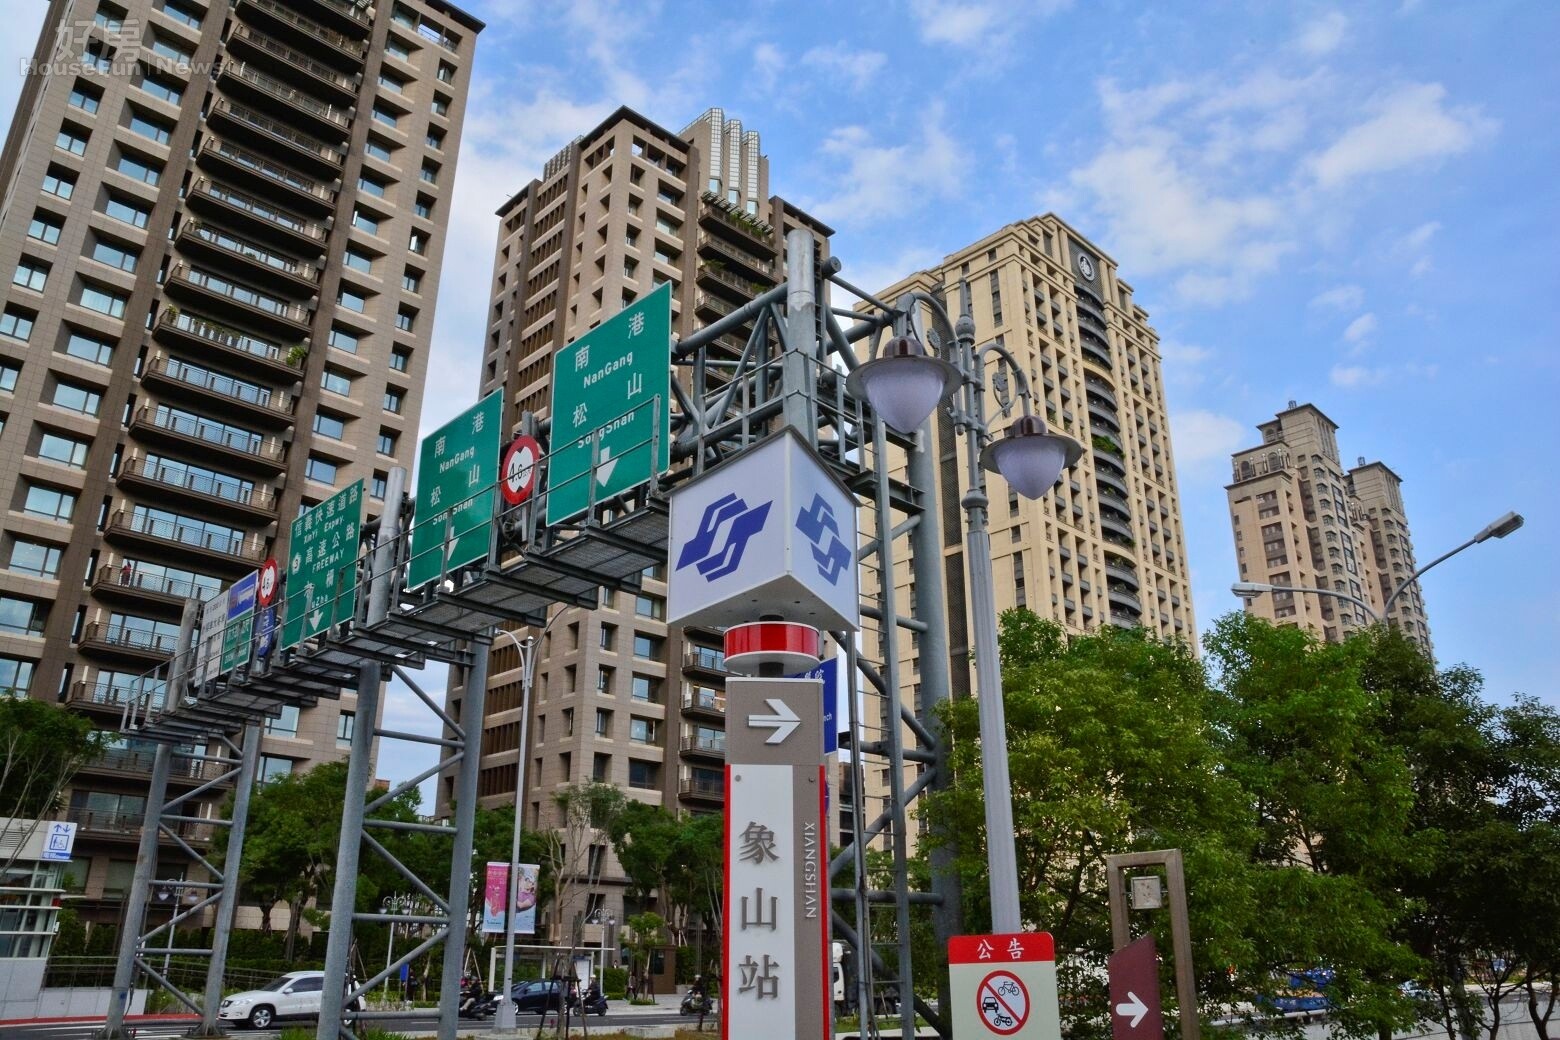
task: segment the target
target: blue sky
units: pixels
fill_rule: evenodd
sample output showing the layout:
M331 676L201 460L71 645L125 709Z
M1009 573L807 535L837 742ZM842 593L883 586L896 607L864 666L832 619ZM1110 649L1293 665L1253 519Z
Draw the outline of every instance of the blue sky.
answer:
M1426 562L1510 508L1526 514L1528 526L1507 540L1479 546L1427 576L1424 588L1439 660L1480 667L1496 700L1520 690L1560 703L1555 488L1544 465L1559 444L1555 338L1559 282L1560 75L1552 58L1560 8L1549 3L1201 4L906 2L831 5L469 0L485 21L459 167L423 428L430 429L474 398L496 225L491 212L540 170L547 157L623 103L676 130L714 104L761 133L774 189L833 224L846 278L876 288L1012 220L1053 209L1116 259L1160 334L1199 626L1237 605L1224 489L1230 451L1256 441L1255 426L1293 399L1314 401L1340 424L1342 456L1384 460L1401 475L1418 557ZM20 58L44 6L31 0L0 0L14 27L7 46ZM0 103L9 112L16 84L4 81Z

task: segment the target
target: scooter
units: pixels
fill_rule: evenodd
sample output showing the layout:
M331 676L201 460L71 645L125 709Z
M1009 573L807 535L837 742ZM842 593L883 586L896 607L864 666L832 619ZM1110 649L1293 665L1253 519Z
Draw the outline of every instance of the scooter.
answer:
M604 994L598 990L593 990L586 994L583 1010L580 1006L577 995L571 994L569 998L569 1008L584 1014L593 1014L603 1017L608 1013L608 1001Z
M473 991L462 997L458 1010L458 1017L472 1019L481 1019L491 1017L496 1013L497 999L497 994L493 992Z
M706 994L698 994L691 991L684 995L680 1008L680 1013L684 1015L708 1015L714 1012L714 1002L711 997Z

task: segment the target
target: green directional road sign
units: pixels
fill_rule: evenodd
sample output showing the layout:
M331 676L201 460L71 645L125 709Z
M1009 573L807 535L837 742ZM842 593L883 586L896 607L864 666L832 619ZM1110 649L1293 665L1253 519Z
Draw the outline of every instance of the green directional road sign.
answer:
M361 530L364 484L361 479L291 522L285 604L281 646L286 649L352 617L357 596L354 571Z
M228 588L226 622L223 629L221 647L220 671L225 674L237 666L249 663L251 648L259 573L253 571Z
M551 453L548 475L547 523L556 524L587 510L590 504L634 488L668 467L670 451L669 389L671 285L666 283L563 349L555 356L552 376Z
M406 585L409 591L439 577L448 568L461 567L486 558L489 553L499 470L499 449L502 420L502 392L497 390L422 440L419 453L415 517L411 533L411 552Z

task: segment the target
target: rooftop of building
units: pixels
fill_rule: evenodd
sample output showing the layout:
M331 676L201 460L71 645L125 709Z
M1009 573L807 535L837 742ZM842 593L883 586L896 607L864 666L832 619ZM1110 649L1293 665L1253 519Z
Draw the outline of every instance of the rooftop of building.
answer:
M475 33L479 33L485 29L487 24L461 8L444 0L423 0L431 10L450 17Z

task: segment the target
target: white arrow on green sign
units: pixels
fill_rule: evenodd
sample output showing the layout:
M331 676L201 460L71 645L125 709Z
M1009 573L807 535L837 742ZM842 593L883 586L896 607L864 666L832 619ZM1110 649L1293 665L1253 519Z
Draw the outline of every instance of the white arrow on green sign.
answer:
M499 468L499 449L502 420L502 392L497 390L423 439L419 450L415 516L411 532L411 558L408 566L406 586L410 591L453 569L485 559L490 551Z
M557 524L587 510L592 502L615 496L646 482L669 466L670 448L669 382L671 359L671 285L667 282L557 353L552 366L551 451L548 473L547 524Z
M354 572L361 532L364 483L361 479L292 521L288 545L286 594L281 646L289 648L353 616L357 597Z

